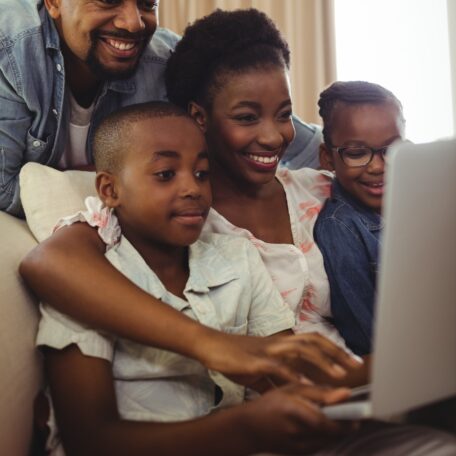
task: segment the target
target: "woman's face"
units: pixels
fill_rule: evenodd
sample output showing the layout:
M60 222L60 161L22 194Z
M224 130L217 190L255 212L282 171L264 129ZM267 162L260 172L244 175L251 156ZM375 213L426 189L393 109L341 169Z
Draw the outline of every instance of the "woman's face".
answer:
M216 90L211 107L206 114L206 135L211 157L215 164L231 177L243 184L260 185L267 183L274 177L278 164L286 148L293 139L295 134L292 118L292 109L289 79L286 69L279 67L269 67L262 69L250 69L243 73L228 75L222 86Z

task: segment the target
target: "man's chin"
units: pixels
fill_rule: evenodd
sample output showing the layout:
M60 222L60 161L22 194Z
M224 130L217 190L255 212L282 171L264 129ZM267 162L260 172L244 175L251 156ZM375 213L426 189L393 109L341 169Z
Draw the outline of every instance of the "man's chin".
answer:
M132 77L135 73L138 67L139 63L139 59L134 63L124 68L114 68L104 65L96 59L88 57L87 63L90 69L96 78L100 80L110 81L115 80L123 80Z

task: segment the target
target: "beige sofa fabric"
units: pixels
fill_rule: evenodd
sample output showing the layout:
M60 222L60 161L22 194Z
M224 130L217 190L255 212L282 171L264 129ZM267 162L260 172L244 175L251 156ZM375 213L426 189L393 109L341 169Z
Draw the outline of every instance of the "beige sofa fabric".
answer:
M0 455L19 456L27 455L32 433L33 402L36 394L41 384L41 361L39 355L35 352L34 343L38 319L37 301L26 289L18 273L18 265L23 256L36 245L36 241L30 232L25 221L17 219L0 211L0 319L1 323L0 336L0 392L1 396L0 417Z

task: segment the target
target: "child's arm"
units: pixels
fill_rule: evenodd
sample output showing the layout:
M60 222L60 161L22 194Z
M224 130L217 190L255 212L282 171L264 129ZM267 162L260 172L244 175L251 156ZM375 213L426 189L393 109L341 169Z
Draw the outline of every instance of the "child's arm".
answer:
M20 272L31 287L44 301L61 311L92 326L147 345L170 350L198 360L208 368L223 373L239 383L249 386L263 377L272 376L287 381L297 380L298 374L289 367L286 357L313 357L321 369L331 372L334 364L345 365L350 362L348 357L336 351L333 357L315 356L321 353L321 345L308 341L306 336L273 338L246 337L224 334L201 325L136 287L110 264L104 256L105 245L100 239L96 230L83 223L76 224L62 228L28 254L21 264Z
M363 355L371 353L372 332L374 315L373 310L375 295L375 273L377 258L368 251L360 233L356 229L335 218L331 217L320 221L315 233L319 247L324 257L324 262L331 288L331 307L336 326L350 348L357 354Z
M300 452L313 451L329 443L332 438L339 436L342 430L337 424L326 419L315 404L329 404L348 397L348 390L330 390L300 385L292 385L272 391L249 403L223 410L211 415L189 421L174 423L154 423L123 420L119 417L110 363L101 359L83 355L74 344L63 350L47 349L46 354L46 368L59 430L67 456L76 455L87 456L105 454L112 456L130 454L137 456L156 454L162 456L179 454L189 456L226 456L245 455L263 451Z

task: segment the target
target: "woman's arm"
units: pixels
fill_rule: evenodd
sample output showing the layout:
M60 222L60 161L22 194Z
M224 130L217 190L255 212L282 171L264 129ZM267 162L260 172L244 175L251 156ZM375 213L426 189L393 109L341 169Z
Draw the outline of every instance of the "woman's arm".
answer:
M327 390L299 385L292 385L272 391L250 403L226 409L205 417L178 423L153 423L122 420L118 415L111 365L105 360L83 355L74 344L63 350L46 349L46 369L52 395L60 435L67 455L90 455L108 454L112 456L130 454L137 456L155 454L162 456L182 454L189 456L225 456L246 455L262 451L288 451L299 452L319 449L343 431L340 427L323 416L316 404L329 404L348 397L348 390Z
M96 230L82 222L60 229L29 253L20 266L20 271L27 283L42 300L61 311L91 326L143 344L173 351L198 360L209 369L218 371L247 386L255 384L259 379L270 376L286 381L296 381L300 375L288 364L288 358L299 357L307 358L321 349L302 336L266 338L228 335L206 327L180 313L140 289L114 268L104 256L105 245L100 239ZM334 357L312 357L321 369L331 372L335 363L345 367L353 362L348 356L335 352Z

